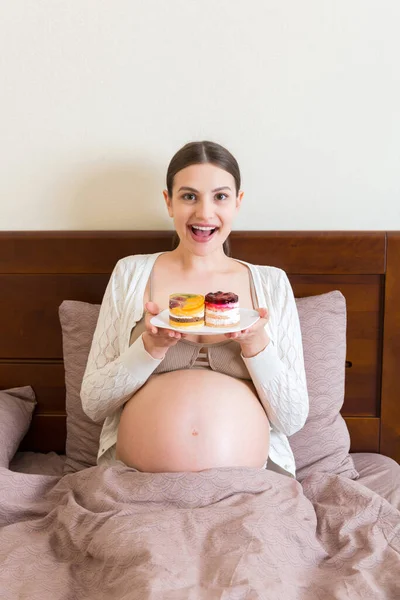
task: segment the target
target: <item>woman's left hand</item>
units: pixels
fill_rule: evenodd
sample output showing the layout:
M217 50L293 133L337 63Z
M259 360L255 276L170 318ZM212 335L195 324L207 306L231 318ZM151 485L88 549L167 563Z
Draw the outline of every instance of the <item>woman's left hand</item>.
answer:
M263 350L270 343L270 338L265 330L265 326L268 321L268 310L265 308L258 308L257 310L260 316L260 319L250 327L238 332L227 333L224 335L228 338L236 340L240 344L243 356L247 358L254 356Z

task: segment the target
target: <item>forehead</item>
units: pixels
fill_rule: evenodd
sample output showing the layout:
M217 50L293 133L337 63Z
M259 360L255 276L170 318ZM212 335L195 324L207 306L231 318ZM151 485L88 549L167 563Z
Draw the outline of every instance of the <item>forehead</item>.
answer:
M204 191L216 188L216 187L227 186L233 191L235 187L235 182L233 176L223 169L212 164L207 163L205 164L197 164L186 167L177 173L174 178L174 189L178 189L182 186L186 186L194 188L200 191Z

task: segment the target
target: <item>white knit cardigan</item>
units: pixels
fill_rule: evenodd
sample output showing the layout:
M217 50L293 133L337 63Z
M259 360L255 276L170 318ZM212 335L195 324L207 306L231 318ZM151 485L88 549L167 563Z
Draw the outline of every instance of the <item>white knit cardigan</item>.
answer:
M95 421L100 422L105 419L101 434L98 460L116 441L119 422L124 403L145 383L162 360L155 359L145 350L141 336L129 347L130 331L141 318L144 310L143 301L145 288L155 261L162 252L153 254L128 256L118 261L112 273L104 295L81 388L82 405L86 414ZM271 341L265 349L254 357L246 358L242 356L270 422L270 459L285 471L295 475L295 461L287 438L303 427L308 414L308 399L299 318L292 289L284 271L274 267L253 265L239 260L251 270L259 307L267 307L269 318L266 329Z

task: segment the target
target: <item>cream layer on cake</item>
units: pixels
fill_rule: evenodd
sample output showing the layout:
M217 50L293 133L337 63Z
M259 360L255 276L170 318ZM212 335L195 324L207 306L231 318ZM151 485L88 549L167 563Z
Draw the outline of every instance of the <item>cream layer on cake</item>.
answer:
M206 308L205 315L205 321L208 326L219 326L224 327L239 324L240 320L240 313L239 308L231 309L227 314L223 314L219 311L213 311Z

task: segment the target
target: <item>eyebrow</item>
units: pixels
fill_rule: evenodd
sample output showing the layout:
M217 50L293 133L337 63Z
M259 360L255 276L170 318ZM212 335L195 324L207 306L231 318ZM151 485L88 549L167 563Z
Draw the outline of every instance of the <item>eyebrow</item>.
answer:
M179 188L178 192L183 191L181 190L186 190L198 193L200 192L194 188L186 186L183 186ZM228 186L223 186L216 188L211 192L215 192L220 191L226 189L227 189L231 191L231 188Z

